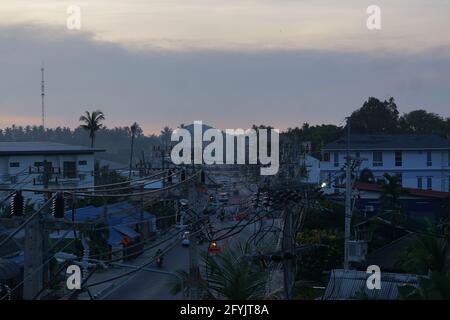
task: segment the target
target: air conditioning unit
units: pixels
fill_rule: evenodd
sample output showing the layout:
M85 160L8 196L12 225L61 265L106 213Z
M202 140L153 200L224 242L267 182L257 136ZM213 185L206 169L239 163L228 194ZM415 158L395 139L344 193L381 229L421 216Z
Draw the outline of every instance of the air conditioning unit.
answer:
M351 262L361 262L365 261L367 253L368 253L368 245L366 241L362 241L358 240L359 241L349 241L348 244L348 261Z

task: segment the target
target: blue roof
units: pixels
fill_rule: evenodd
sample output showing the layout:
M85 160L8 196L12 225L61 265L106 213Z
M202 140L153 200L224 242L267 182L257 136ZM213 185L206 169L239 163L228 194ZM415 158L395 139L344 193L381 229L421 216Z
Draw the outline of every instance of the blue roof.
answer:
M131 224L140 222L140 209L135 207L134 205L128 202L120 202L113 204L107 205L108 225L113 226L121 224L125 224L129 223ZM81 222L90 220L91 221L97 221L101 222L103 220L103 216L104 208L102 207L87 206L87 207L80 208L76 209L75 214L75 221L79 221ZM145 220L149 220L156 217L145 210L143 215ZM70 210L65 213L66 219L71 220L72 216L72 211Z
M7 258L7 260L14 262L14 263L20 267L23 267L24 265L24 255L22 254L20 255L19 255L12 257Z

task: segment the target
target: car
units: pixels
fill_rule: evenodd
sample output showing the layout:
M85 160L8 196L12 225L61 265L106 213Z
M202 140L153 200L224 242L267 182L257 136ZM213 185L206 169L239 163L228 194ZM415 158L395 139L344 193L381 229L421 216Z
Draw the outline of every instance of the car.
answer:
M185 232L184 233L182 237L182 246L188 246L190 245L189 232L187 231Z

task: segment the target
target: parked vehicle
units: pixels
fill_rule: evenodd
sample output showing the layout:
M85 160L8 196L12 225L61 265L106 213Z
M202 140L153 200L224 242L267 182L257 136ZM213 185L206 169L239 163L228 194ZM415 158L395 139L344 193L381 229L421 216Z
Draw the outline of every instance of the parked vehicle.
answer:
M189 234L191 234L187 231L185 232L184 233L182 237L182 245L185 246L189 246L190 244Z

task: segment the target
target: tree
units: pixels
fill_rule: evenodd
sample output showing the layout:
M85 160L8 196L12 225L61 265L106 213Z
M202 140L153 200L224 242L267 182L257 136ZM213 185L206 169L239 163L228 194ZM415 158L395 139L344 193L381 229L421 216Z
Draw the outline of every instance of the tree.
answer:
M361 171L359 179L359 182L369 183L373 183L375 182L375 178L372 171L370 169L366 168Z
M166 126L160 131L160 135L159 136L164 146L165 145L170 145L172 133L173 130L167 126Z
M449 266L448 247L448 240L444 231L438 230L440 229L430 223L429 224L427 230L428 231L423 234L418 235L416 240L411 243L404 254L397 260L397 265L409 273L422 274L422 275L433 272L445 273Z
M105 117L102 111L98 110L97 110L90 113L89 111L85 111L84 115L80 116L79 121L84 123L80 125L80 127L87 131L89 131L89 136L91 140L91 148L93 148L94 144L95 135L97 131L103 127L102 120L105 120Z
M380 197L380 209L379 215L391 222L392 230L392 239L396 239L397 233L397 227L402 225L407 221L405 216L400 198L402 191L398 176L392 176L385 172L384 177L387 181L383 185L382 191Z
M428 276L418 276L418 288L410 285L398 286L399 298L407 300L450 300L450 270L445 273L439 272L430 272Z
M369 99L365 102L361 108L352 113L350 119L352 132L359 133L394 133L398 132L399 124L398 126L399 114L395 101L392 97L388 100L383 102L373 97L369 97Z
M130 126L131 144L130 156L129 171L129 177L130 181L132 177L132 171L134 146L134 141L136 134L140 128L138 124L135 121L131 127Z
M407 132L424 134L431 133L437 134L445 136L446 122L443 117L442 117L437 114L433 113L420 109L405 114L399 119L399 123L401 128L403 132Z
M411 243L406 252L396 263L408 272L427 276L418 276L418 287L410 286L403 286L398 288L400 297L404 299L450 299L450 275L448 245L448 223L444 222L440 228L430 223L428 225L427 232L419 235L417 239Z
M267 274L261 270L255 270L254 266L251 259L246 259L244 256L249 253L244 247L238 247L229 249L216 256L204 255L203 260L205 264L207 277L201 280L200 287L203 292L203 296L212 299L247 300L260 299L264 298L266 281ZM183 270L176 273L183 279L183 286L188 293L190 289L189 282L189 274ZM180 292L182 284L178 281L172 284L171 293L176 294Z

